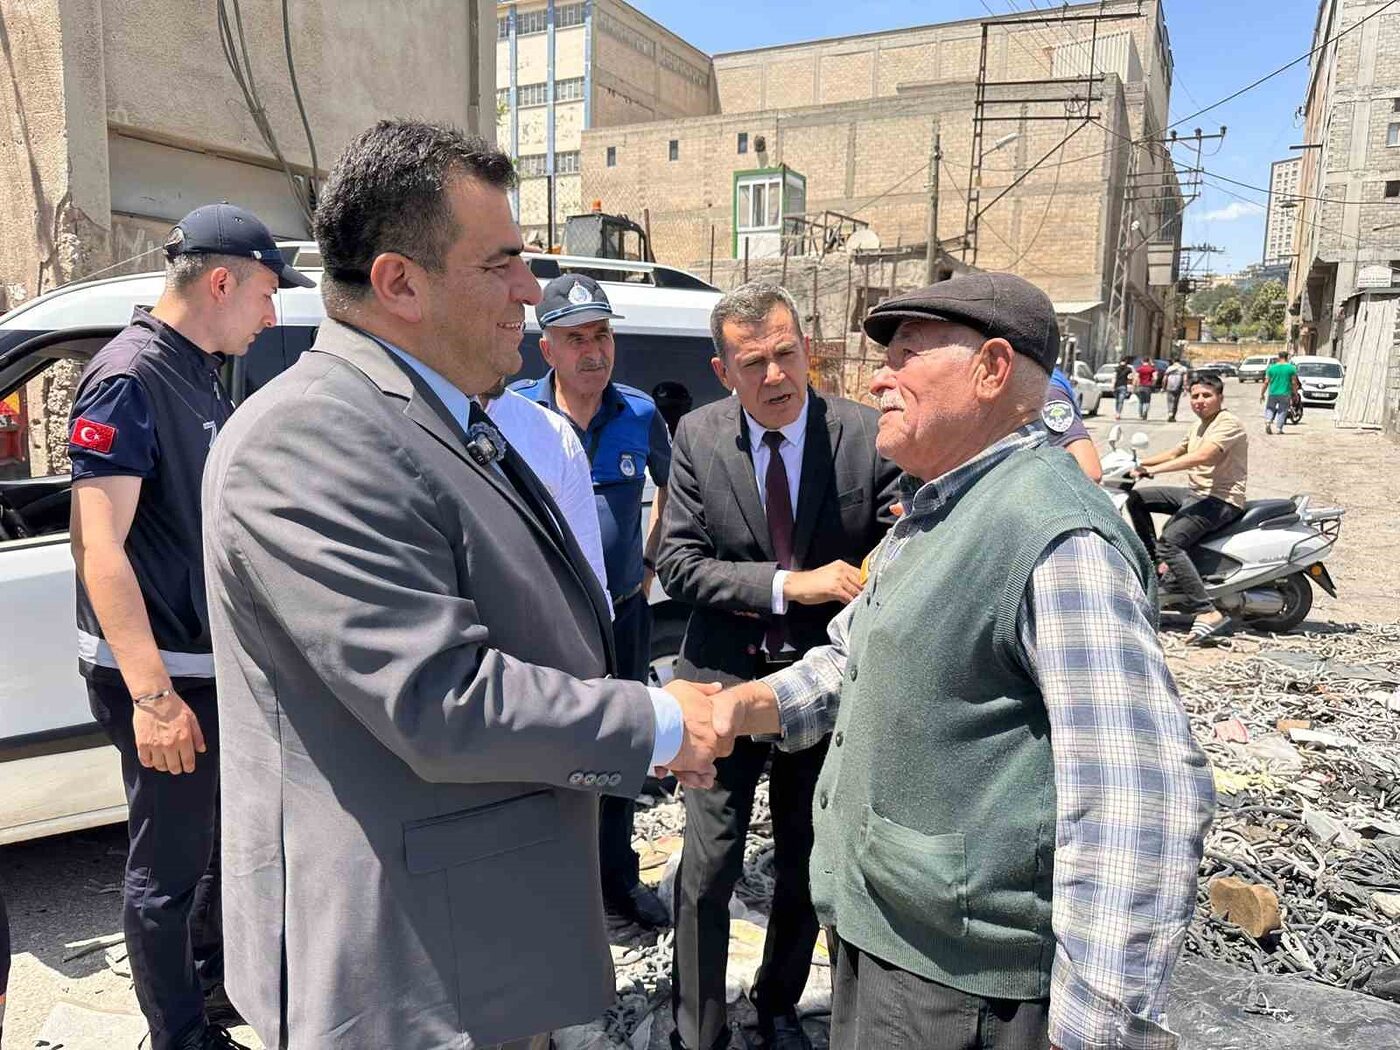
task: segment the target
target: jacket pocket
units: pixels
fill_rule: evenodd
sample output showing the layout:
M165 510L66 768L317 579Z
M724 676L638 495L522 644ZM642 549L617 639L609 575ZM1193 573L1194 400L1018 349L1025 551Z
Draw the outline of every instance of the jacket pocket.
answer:
M866 499L866 492L864 488L856 488L839 494L837 499L838 505L842 509L864 503Z
M875 897L897 915L921 927L936 929L946 935L963 938L968 929L966 852L963 833L953 833L931 836L912 830L880 816L867 805L864 811L857 861L867 886Z
M553 790L546 789L470 809L406 823L403 831L406 868L412 874L424 874L468 863L550 841L559 836L558 802Z

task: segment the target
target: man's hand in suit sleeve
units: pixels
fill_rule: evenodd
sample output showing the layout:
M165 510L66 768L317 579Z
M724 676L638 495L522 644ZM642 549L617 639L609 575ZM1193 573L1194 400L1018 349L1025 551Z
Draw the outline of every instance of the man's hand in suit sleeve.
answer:
M728 688L714 696L711 701L713 710L712 723L717 734L732 741L736 736L752 736L775 735L782 733L777 698L772 688L759 680Z
M840 560L835 560L817 569L790 572L784 581L783 592L788 602L811 605L835 602L846 604L853 600L861 590L860 573L858 568Z
M664 688L680 704L684 725L684 729L680 750L666 765L688 787L708 788L713 786L715 773L714 760L732 753L734 737L717 733L713 721L712 697L722 689L719 683L699 683L674 680Z

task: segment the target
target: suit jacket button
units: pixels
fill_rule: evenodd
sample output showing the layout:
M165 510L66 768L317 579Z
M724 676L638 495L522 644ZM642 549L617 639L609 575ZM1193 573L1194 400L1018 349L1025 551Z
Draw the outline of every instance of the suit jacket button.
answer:
M842 746L844 738L842 731L837 731L834 736L834 744L838 747Z
M588 772L583 777L583 785L591 787L596 784L598 777L596 773L592 772Z
M829 800L828 794L825 790L820 793L819 802L820 808L825 809L827 808Z
M584 779L584 775L582 771L573 771L568 778L568 783L573 786L581 785Z
M620 785L622 781L622 777L620 773L614 772L608 778L608 786L612 787L616 787Z

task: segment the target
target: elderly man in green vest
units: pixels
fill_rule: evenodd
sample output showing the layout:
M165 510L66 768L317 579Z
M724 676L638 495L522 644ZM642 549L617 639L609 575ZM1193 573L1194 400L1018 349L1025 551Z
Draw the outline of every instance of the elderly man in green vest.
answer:
M830 625L831 642L789 668L716 697L715 728L725 734L776 734L781 748L800 749L832 733L814 804L813 902L835 945L831 1046L837 1050L1045 1050L1164 1050L1178 1045L1164 1018L1168 982L1195 905L1198 865L1215 800L1208 760L1195 742L1155 633L1155 574L1139 541L1065 451L1048 446L1040 409L1060 344L1053 305L1040 290L1011 274L972 274L889 300L870 313L864 328L888 353L870 388L882 411L876 447L903 469L903 516L866 566L864 590Z

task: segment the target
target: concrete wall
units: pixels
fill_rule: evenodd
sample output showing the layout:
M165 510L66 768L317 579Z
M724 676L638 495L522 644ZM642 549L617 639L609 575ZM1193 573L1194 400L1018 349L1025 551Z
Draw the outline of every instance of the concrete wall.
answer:
M718 55L714 61L723 113L757 111L887 97L913 84L965 82L976 79L981 55L981 19L784 45ZM1029 20L1022 26L994 26L989 34L988 77L993 80L1022 80L1056 75L1056 47L1081 57L1086 68L1093 30L1091 23L1057 23ZM1121 22L1100 22L1100 38L1128 32L1133 38L1142 72L1150 80L1155 127L1165 124L1168 58L1159 22L1159 3L1146 3L1141 16ZM1070 13L1137 11L1136 0L1113 0L1107 3L1070 7ZM1101 64L1112 48L1100 46L1096 59ZM1112 70L1128 81L1127 70Z
M226 197L265 213L278 234L305 236L305 223L292 200L281 169L258 133L221 54L214 3L201 0L0 0L0 91L9 96L0 107L0 279L8 306L106 265L198 204ZM290 8L294 60L323 172L351 137L381 116L421 116L494 134L494 4L487 0L416 0L410 5L387 5L374 0L303 0ZM241 0L244 28L255 84L280 148L295 169L309 171L310 153L294 101L286 64L279 0ZM150 256L135 265L150 268Z
M807 177L806 213L834 210L868 221L886 247L925 242L929 199L926 174L935 126L941 134L939 237L952 241L964 232L973 86L964 84L933 88L897 98L835 104L781 112L745 113L585 132L582 145L583 197L602 200L604 209L639 217L648 209L658 259L705 270L713 226L717 256L732 259L733 173L785 164ZM1115 193L1122 195L1121 159L1112 136L1090 124L1065 148L1063 163L1042 165L984 215L977 264L985 269L1010 269L1040 283L1057 300L1105 299L1106 263L1111 266L1117 212L1108 206ZM988 156L983 175L984 205L1058 142L1067 131L1063 121L1017 124L1023 135L1012 146ZM737 153L738 133L747 132L750 153ZM608 146L617 150L617 166L604 165ZM667 160L670 140L678 142L679 160ZM760 136L768 148L762 153L753 151Z

